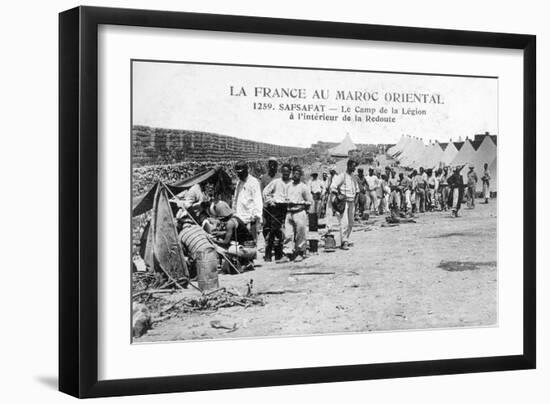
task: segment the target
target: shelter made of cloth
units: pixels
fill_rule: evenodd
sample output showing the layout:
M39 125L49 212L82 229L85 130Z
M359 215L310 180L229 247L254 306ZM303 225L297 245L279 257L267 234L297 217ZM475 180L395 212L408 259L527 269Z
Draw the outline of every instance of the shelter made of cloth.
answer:
M189 274L182 247L178 239L177 231L172 209L169 199L169 190L167 186L160 181L151 189L155 191L152 197L151 215L151 219L142 237L142 244L140 250L147 269L151 271L156 271L163 272L172 280L179 280L183 278L189 279Z
M350 135L348 134L347 133L345 137L340 144L328 150L329 155L335 157L348 157L348 155L349 151L356 150L357 148L351 139Z
M214 188L214 194L221 199L231 198L232 192L232 181L230 176L220 167L203 170L191 176L172 184L163 184L172 195L179 195L196 184L212 184ZM154 196L160 183L160 181L153 185L150 190L134 199L132 216L138 216L152 209Z
M188 278L189 274L182 247L178 237L175 216L176 205L171 203L171 198L183 192L196 184L203 184L208 183L213 185L215 194L220 196L231 195L232 189L231 177L221 168L215 168L202 171L173 184L166 184L160 181L156 182L147 192L135 199L133 206L132 217L138 216L150 212L151 218L141 238L140 254L144 260L148 270L160 271L175 279Z

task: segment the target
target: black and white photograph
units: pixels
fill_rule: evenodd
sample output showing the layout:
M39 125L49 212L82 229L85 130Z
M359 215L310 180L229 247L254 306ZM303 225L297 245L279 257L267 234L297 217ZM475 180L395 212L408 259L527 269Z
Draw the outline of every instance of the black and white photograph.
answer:
M499 326L497 241L498 185L498 76L449 75L430 71L417 72L340 70L314 66L307 68L136 59L131 61L131 258L131 343L247 338L259 338Z
M79 399L109 399L109 403L251 403L255 404L361 402L441 404L548 402L550 318L544 311L550 306L550 216L546 150L550 150L550 99L544 90L550 88L550 26L543 2L483 2L467 0L454 4L431 0L381 2L280 0L276 2L207 0L200 2L95 0L87 5L68 0L52 3L32 0L4 5L2 152L3 193L2 396L5 403L64 404Z

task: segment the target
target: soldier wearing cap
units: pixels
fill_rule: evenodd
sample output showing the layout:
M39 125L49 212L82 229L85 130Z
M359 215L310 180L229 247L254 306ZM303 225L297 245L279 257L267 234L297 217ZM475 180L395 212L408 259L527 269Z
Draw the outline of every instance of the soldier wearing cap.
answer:
M326 228L329 232L332 228L332 223L333 213L331 197L330 198L331 193L330 190L332 182L337 173L334 169L329 169L329 175L326 182L326 189L323 204L325 212L326 224Z
M313 200L313 204L311 209L311 213L316 213L319 217L321 206L321 199L324 192L324 185L322 181L318 177L318 173L316 172L311 173L311 178L308 184Z
M400 210L401 204L401 195L399 186L400 182L399 178L396 176L396 172L393 170L391 170L390 178L388 179L388 183L390 190L390 194L388 206L391 210Z
M209 209L210 215L220 220L225 224L225 228L223 231L214 233L216 237L215 242L220 245L226 248L229 246L232 241L242 244L253 240L252 235L243 221L235 215L233 211L226 202L222 201L211 202Z
M265 206L264 211L269 218L269 231L266 235L264 232L265 244L265 253L264 260L267 262L271 261L273 254L276 262L280 261L283 257L283 246L284 238L283 229L286 217L287 209L287 203L289 199L289 189L292 182L291 176L292 166L288 163L284 163L281 167L281 177L275 179L266 186L263 191L263 197L265 201Z
M413 190L415 194L415 203L417 211L421 213L425 212L426 204L426 190L428 181L428 177L426 172L425 172L423 167L419 167L419 171L415 175L413 178Z
M453 217L457 217L460 209L463 197L464 189L464 183L462 175L460 173L462 166L456 166L453 173L447 180L450 190L449 199L448 203L451 207Z
M210 215L218 219L223 223L222 230L213 232L214 237L213 241L227 254L231 256L237 257L244 270L254 270L253 261L256 256L256 250L255 241L252 234L245 223L236 215L226 202L223 201L211 202L209 209Z
M236 216L244 222L250 229L255 241L257 240L258 230L262 220L262 213L263 205L262 194L259 181L248 172L248 166L246 162L240 161L235 166L235 170L239 179L232 200L232 206Z
M488 163L484 163L484 173L481 179L482 179L483 192L483 196L485 200L485 204L489 204L490 192L490 180L491 178L490 173L488 167Z
M302 261L305 257L307 246L307 226L307 211L313 202L310 190L308 186L302 182L303 169L297 165L292 168L292 181L288 187L288 198L289 204L287 210L285 221L285 235L286 241L292 242L293 246L293 251L291 257L296 262Z
M350 246L349 238L352 232L355 214L355 201L359 188L355 177L353 174L356 168L357 164L354 160L350 159L347 162L347 167L346 171L335 177L332 182L330 191L334 196L335 200L344 201L344 207L343 211L336 211L340 236L340 248L347 250Z
M470 164L469 166L469 170L467 174L467 204L469 208L473 209L475 206L475 200L477 181L478 183L478 177L474 170L474 165Z
M320 211L319 216L320 218L325 216L326 212L326 199L328 192L330 184L329 183L329 177L327 172L323 171L321 179L323 186L323 192L321 196Z
M360 167L357 171L356 179L358 186L358 191L356 199L356 210L358 213L360 218L362 218L366 208L367 198L366 193L367 195L367 182L366 178L364 174L364 169Z
M268 159L267 166L267 173L263 174L260 178L260 185L262 192L268 184L276 178L279 178L280 176L278 172L278 161L275 157L271 157Z
M278 227L277 218L279 216L277 210L279 208L272 204L268 204L264 198L262 232L265 243L265 249L264 260L268 262L271 261L273 243L269 242L272 231L274 227ZM264 189L275 179L280 178L280 174L278 172L278 160L274 157L269 157L267 164L267 172L260 177L260 187L263 193Z
M369 199L367 203L370 205L371 214L376 214L378 211L378 206L379 202L376 190L379 186L379 179L374 173L374 169L370 167L368 171L368 175L366 178L366 191Z

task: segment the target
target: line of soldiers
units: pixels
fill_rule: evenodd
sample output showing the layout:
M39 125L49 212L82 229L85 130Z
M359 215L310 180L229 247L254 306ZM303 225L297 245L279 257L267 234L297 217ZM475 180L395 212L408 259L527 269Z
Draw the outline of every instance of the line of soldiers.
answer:
M449 167L436 170L420 168L407 174L387 167L382 172L369 167L367 176L361 167L356 172L357 164L353 159L348 159L345 172L339 173L333 170L323 173L321 178L314 172L306 184L302 167L286 163L279 166L277 159L269 158L267 165L267 172L258 179L249 174L246 162L238 162L235 167L238 179L230 207L226 202L217 200L208 201L208 208L197 221L224 252L242 261L252 270L252 262L256 255L257 242L260 230L265 241L264 260L280 262L294 261L299 262L305 258L308 245L311 252L316 252L319 239L319 219L325 218L327 235L337 234L340 249L347 250L354 244L349 240L356 217L364 218L366 214L375 215L402 212L409 215L436 210L451 210L453 216L457 217L466 191L468 207L474 208L478 178L473 166L469 168L466 185L460 173L462 166L451 171ZM201 206L206 201L202 184L196 184L187 192L183 202L187 210L193 211L193 207ZM490 176L486 164L482 179L485 202L488 203Z
M391 167L386 167L383 173L369 169L369 174L365 177L363 169L358 169L357 180L360 191L357 197L357 210L360 217L368 211L372 214L386 214L393 210L411 214L437 210L451 210L453 216L457 216L465 195L469 209L474 207L478 177L471 164L467 174L467 181L465 185L461 172L463 166L457 166L452 171L450 167L434 170L421 168L412 170L409 174L402 172L398 174ZM484 200L488 204L490 193L490 174L488 170L488 164L485 164L482 179Z

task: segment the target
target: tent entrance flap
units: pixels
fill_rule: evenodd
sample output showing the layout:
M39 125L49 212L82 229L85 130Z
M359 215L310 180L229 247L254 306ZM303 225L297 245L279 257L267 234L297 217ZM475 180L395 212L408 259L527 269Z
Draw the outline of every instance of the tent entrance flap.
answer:
M177 231L175 222L169 200L168 191L165 185L159 182L155 187L155 193L153 203L151 219L146 240L146 244L143 255L147 269L164 272L170 278L177 280L184 278L189 279L189 273L181 245L178 239Z

